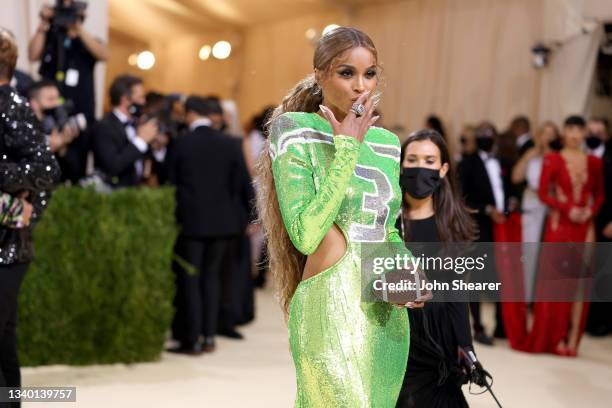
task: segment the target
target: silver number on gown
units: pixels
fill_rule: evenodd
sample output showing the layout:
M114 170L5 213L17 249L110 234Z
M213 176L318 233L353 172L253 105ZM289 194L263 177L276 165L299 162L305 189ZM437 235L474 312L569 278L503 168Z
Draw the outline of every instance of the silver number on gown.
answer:
M386 175L379 168L357 165L355 169L355 175L374 184L375 188L375 193L364 192L362 202L362 211L373 214L375 218L374 223L370 225L357 223L352 224L349 233L351 240L358 242L384 242L386 237L386 225L390 210L388 203L393 198L393 193L391 185Z

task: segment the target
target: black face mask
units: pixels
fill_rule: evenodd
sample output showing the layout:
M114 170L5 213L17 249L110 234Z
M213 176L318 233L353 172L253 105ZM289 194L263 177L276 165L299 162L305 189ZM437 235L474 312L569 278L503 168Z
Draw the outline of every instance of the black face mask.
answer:
M494 139L489 137L477 137L476 140L476 144L479 150L482 150L486 152L491 152L492 149L494 144Z
M144 105L136 103L132 103L128 108L128 110L130 114L133 118L139 118L142 116L143 112Z
M422 199L431 195L439 188L441 180L438 170L420 167L403 167L400 177L400 185L402 189L407 192L413 197L417 199Z
M55 107L42 109L43 117L41 120L42 128L43 133L49 134L55 129L61 130L70 118L71 107L65 104L63 105L59 105Z
M560 151L563 147L562 143L560 138L555 138L555 139L549 142L549 147L554 150L556 151Z
M601 144L602 143L601 139L594 134L590 133L586 138L585 140L586 144L589 149L594 149L598 148Z
M44 116L48 116L55 117L56 112L57 108L55 107L51 108L47 108L42 110L42 112Z

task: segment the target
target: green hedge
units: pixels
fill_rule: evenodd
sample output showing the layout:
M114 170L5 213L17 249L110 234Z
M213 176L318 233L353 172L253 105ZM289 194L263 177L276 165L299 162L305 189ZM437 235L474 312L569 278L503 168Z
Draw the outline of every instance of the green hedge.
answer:
M61 187L55 193L43 218L34 231L35 259L28 271L21 290L18 332L21 363L25 366L56 364L81 365L103 363L128 363L157 360L163 349L165 334L171 323L173 312L174 280L171 268L173 245L177 231L174 220L174 190L170 188L121 190L107 195L89 189Z

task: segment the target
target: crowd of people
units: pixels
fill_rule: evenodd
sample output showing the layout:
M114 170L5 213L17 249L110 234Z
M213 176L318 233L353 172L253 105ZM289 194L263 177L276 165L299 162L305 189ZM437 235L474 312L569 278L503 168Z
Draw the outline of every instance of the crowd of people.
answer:
M2 173L0 185L2 207L0 236L0 387L19 387L21 383L16 335L18 292L32 258L32 231L51 199L51 190L60 183L76 186L89 186L106 193L127 187L172 185L176 187L176 219L181 231L175 244L176 312L171 331L177 345L168 351L194 355L214 351L216 334L238 339L244 337L235 328L254 319L254 285L263 285L264 273L256 281L251 274L264 251L262 230L254 225L254 193L251 174L263 141L263 116L255 118L249 129L248 143L228 133L236 129L231 112L232 104L226 104L214 96L147 93L140 78L122 74L110 82L108 94L112 109L101 120L95 120L94 65L108 56L108 47L82 28L86 10L80 9L69 19L64 9L61 21L55 14L59 8L44 5L40 13L40 26L29 43L28 55L32 61L40 61L39 81L16 69L18 53L15 37L9 30L0 29L0 86ZM253 258L250 237L255 240ZM73 7L69 0L62 7Z
M0 350L0 386L20 386L15 334L18 290L31 258L31 230L49 201L51 187L60 180L75 185L89 185L106 192L128 187L172 185L176 187L176 220L181 230L175 244L176 310L171 330L177 345L168 351L195 356L216 350L215 335L243 339L237 327L255 319L254 288L266 284L266 244L255 206L258 166L267 156L267 126L275 108L267 106L248 123L243 138L232 124L231 113L217 96L166 94L146 89L141 78L123 74L111 80L108 94L112 108L100 121L95 119L93 70L96 62L108 58L108 47L83 29L84 9L63 26L54 20L54 8L42 6L39 29L29 43L29 59L41 61L38 82L15 72L17 49L11 32L0 29L0 64L2 149L0 264ZM612 238L612 144L606 119L568 116L561 127L546 120L533 132L528 117L517 116L503 133L490 122L465 127L459 137L462 153L451 156L442 120L433 114L426 119L425 130L412 134L401 146L402 211L397 223L404 241L466 241L493 242L503 240L498 231L519 220L522 242L609 242ZM449 304L432 304L409 315L414 332L412 345L409 366L437 367L439 360L448 362L446 391L451 398L461 394L456 365L456 347L474 353L467 309ZM548 352L575 357L584 328L595 336L612 333L611 305L606 304L534 302L534 323L528 335L513 347L528 352ZM497 303L496 326L493 336L485 332L478 302L470 303L474 341L487 345L505 336L502 307ZM436 399L442 394L415 394L415 385L437 383L438 376L415 378L409 370L400 400ZM526 257L524 271L529 299L536 296L537 252ZM460 226L450 233L439 227L449 223Z
M499 134L492 123L484 122L474 128L466 127L461 137L462 153L459 159L458 170L464 196L469 207L475 209L479 232L479 242L493 242L506 239L497 232L513 227L520 232L520 241L527 243L550 242L609 242L612 238L612 216L610 196L612 180L610 141L607 119L594 117L587 121L580 116L573 115L566 118L560 129L555 123L546 120L533 133L527 116L519 116L513 119L507 130ZM593 335L606 335L612 330L608 304L593 303L587 324L588 303L559 303L535 302L533 331L518 349L536 352L554 352L561 355L576 355L581 333L587 328ZM523 270L528 302L538 298L537 273L543 274L537 245L526 244ZM471 304L476 341L492 345L493 339L483 332L477 304ZM505 337L503 325L498 324L493 337ZM498 306L497 320L501 323L501 314Z

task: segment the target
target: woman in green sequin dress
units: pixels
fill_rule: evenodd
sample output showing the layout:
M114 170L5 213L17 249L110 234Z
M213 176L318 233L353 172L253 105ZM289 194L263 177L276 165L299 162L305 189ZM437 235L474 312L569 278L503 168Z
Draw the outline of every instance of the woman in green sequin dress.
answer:
M267 150L259 164L260 210L267 235L271 270L279 287L281 301L288 316L289 340L297 378L296 407L394 407L403 381L409 346L409 324L405 308L381 302L362 302L360 245L375 242L402 242L394 223L400 207L399 171L400 145L397 137L390 132L374 126L377 97L373 96L378 80L377 52L370 38L358 29L340 27L323 36L316 47L314 58L314 74L297 84L275 111L270 122ZM349 110L354 103L363 103L367 110L361 117ZM406 307L421 307L413 302Z

